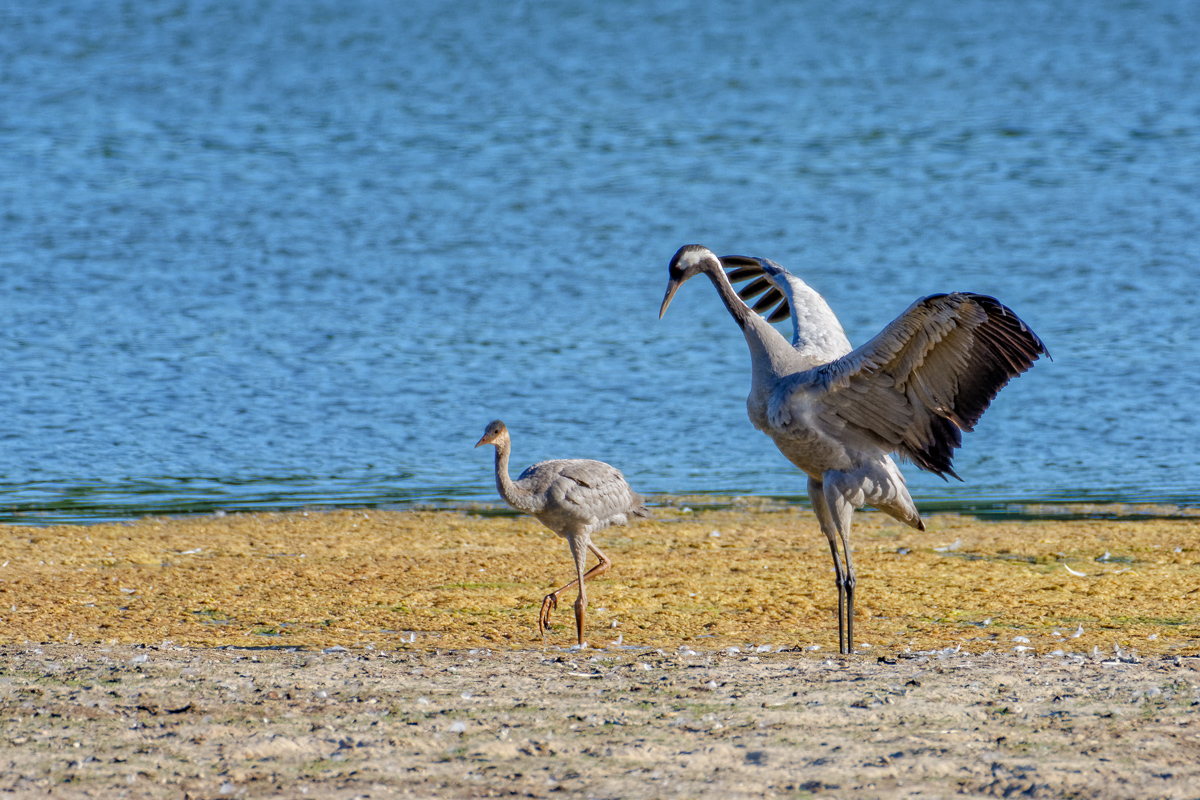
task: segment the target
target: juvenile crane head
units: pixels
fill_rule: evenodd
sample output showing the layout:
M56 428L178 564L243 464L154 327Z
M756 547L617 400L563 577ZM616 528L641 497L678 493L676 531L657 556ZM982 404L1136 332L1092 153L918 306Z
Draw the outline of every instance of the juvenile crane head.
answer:
M722 270L721 263L715 254L707 248L700 245L686 245L679 249L672 259L669 266L669 283L660 310L660 320L665 313L674 294L685 281L697 274L714 269L719 272Z
M492 444L499 447L501 443L508 440L509 436L507 429L503 422L499 420L494 420L487 426L483 435L475 446L476 448L485 444Z

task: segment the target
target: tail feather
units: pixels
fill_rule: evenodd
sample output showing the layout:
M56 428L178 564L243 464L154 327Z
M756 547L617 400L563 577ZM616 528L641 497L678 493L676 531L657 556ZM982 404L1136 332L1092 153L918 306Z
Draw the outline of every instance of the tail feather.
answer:
M632 492L633 506L630 511L633 515L644 518L652 519L654 515L645 507L645 498L636 492Z

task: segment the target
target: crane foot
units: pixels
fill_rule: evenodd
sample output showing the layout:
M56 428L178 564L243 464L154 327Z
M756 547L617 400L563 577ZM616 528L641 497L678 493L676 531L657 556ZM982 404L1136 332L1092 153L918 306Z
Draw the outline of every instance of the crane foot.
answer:
M544 635L549 623L550 612L557 608L557 595L552 593L544 597L539 616L539 634Z

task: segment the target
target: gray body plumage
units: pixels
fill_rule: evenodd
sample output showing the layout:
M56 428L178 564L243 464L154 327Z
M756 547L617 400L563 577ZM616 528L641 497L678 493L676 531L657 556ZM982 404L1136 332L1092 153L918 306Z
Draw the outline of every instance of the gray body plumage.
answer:
M515 482L509 477L510 435L500 419L489 424L476 446L491 444L495 446L495 475L498 491L508 504L518 510L532 515L548 528L568 540L576 568L577 578L544 598L539 617L539 631L544 634L550 611L556 607L558 595L578 583L579 593L575 606L578 643L583 646L583 622L587 603L585 581L606 572L612 561L594 545L591 535L612 525L627 525L631 516L650 517L643 498L631 488L619 470L605 462L581 459L552 460L536 463L524 470ZM599 558L599 564L585 572L586 557L589 550Z
M510 501L513 507L531 514L547 527L562 536L577 530L588 536L612 525L627 525L630 515L648 516L642 497L632 490L619 470L604 462L580 459L540 461L528 467L513 483L517 490L516 500L530 503L528 507L518 506ZM504 493L498 477L498 488Z
M753 425L771 438L783 455L809 476L809 498L833 553L839 591L839 636L842 652L851 649L854 576L849 556L848 535L852 510L868 504L920 530L925 527L891 453L942 476L957 476L950 465L954 449L961 445L961 431L970 431L997 392L1047 350L1039 339L1018 317L992 297L967 293L933 295L920 299L865 345L853 350L832 310L818 293L770 259L740 256L717 257L705 247L690 245L680 249L671 262L669 283L660 316L683 281L702 272L708 276L743 333L751 353L752 375L746 410ZM795 335L789 343L759 312L776 322L791 317ZM752 280L738 293L731 283ZM747 301L761 294L752 308Z

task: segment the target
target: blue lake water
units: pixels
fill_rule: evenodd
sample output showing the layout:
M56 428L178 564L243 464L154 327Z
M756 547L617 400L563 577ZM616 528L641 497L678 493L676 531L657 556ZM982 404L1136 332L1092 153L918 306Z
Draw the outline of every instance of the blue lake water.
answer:
M823 293L859 345L922 294L960 289L996 295L1035 328L1054 354L1004 390L955 459L963 484L905 469L916 499L930 509L1089 501L1200 505L1198 291L1200 256L1200 16L1193 2L609 2L109 2L14 0L0 12L0 521L43 522L248 508L496 501L490 448L471 449L489 419L503 418L514 435L514 468L549 457L596 457L617 464L643 493L803 496L805 480L746 419L749 360L743 340L707 282L688 283L659 322L669 257L685 242L775 259Z

